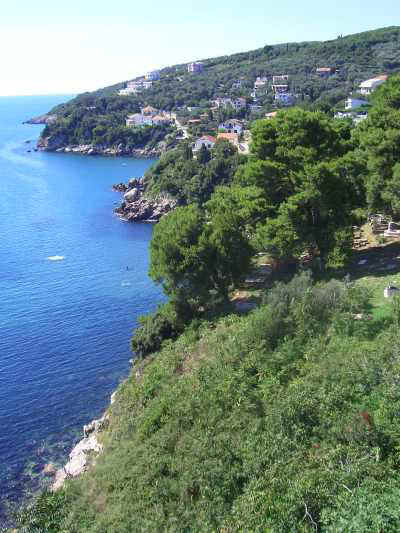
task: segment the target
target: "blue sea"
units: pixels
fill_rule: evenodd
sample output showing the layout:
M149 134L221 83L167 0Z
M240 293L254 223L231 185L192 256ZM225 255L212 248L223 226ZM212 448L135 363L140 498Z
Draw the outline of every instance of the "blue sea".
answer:
M33 148L43 126L23 125L23 121L46 111L70 97L58 96L0 98L0 496L0 528L10 504L20 501L44 483L42 468L49 462L63 464L71 448L81 436L83 424L100 415L109 402L111 393L128 374L130 366L130 337L140 315L155 309L162 298L161 290L148 279L148 254L152 225L124 223L112 214L121 196L110 189L113 183L142 175L153 161L34 152Z

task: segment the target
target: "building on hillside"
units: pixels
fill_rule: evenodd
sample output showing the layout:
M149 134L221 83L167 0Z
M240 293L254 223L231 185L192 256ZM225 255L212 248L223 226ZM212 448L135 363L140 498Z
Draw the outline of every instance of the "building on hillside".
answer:
M128 82L126 88L120 90L119 93L121 95L129 95L136 94L144 90L151 88L152 84L152 81L147 81L144 79L139 79L141 80L136 80Z
M266 113L265 116L267 119L271 119L276 117L277 113L277 111L273 111L273 112Z
M295 96L290 93L284 92L277 92L274 97L275 101L280 103L281 105L288 106L292 105L294 102L294 97Z
M158 115L152 116L152 119L153 125L162 124L168 124L172 122L171 117L164 113Z
M236 109L234 110L238 110L247 106L247 102L245 98L241 97L240 97L232 100L232 104L231 105Z
M254 83L254 89L256 89L256 90L266 85L268 81L268 78L266 77L257 77Z
M126 125L127 127L131 127L140 126L138 127L149 125L153 125L153 118L139 113L134 113L136 114L129 115L126 120Z
M187 69L189 73L198 73L202 72L204 68L204 64L201 62L192 62L187 65Z
M222 130L224 130L229 133L235 133L240 135L242 133L243 129L243 123L240 121L236 119L229 119L224 122L219 124L218 128Z
M335 68L333 67L321 67L316 69L316 73L319 77L324 78L326 78L334 74L335 72Z
M141 109L141 113L144 115L149 116L154 116L158 114L159 112L159 110L149 105Z
M273 76L272 82L274 86L275 85L283 84L289 80L289 76L287 75L279 75L277 76Z
M334 118L341 119L346 118L350 118L353 122L353 123L357 125L368 117L368 113L366 112L360 112L356 114L349 112L340 112L340 111L335 113Z
M232 102L233 101L229 98L217 98L212 102L215 106L215 108L217 108L231 106L233 107Z
M147 80L154 81L158 81L160 78L160 71L156 70L154 70L146 73L145 78Z
M193 151L196 151L195 152L199 150L204 146L209 149L213 148L216 142L216 138L212 136L206 135L205 135L196 140L193 146Z
M368 104L369 103L365 100L354 98L349 97L349 98L346 99L345 104L345 110L348 110L355 109L361 106Z
M226 140L235 146L238 147L239 143L239 137L237 133L219 133L217 136L217 140Z
M271 86L275 94L280 93L286 93L288 90L288 84L275 84Z
M372 92L376 90L376 88L386 81L388 77L387 75L381 75L374 78L367 80L364 81L359 85L360 93L364 95L368 95L372 93Z

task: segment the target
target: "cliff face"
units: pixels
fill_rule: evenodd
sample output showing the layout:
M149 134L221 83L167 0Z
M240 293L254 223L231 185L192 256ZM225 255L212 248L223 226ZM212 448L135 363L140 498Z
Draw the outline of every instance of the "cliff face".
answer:
M165 196L161 196L156 198L149 198L145 195L141 181L133 178L127 185L119 184L113 186L114 190L124 193L123 200L120 206L113 211L122 219L131 222L158 222L162 216L174 209L177 205L177 201Z

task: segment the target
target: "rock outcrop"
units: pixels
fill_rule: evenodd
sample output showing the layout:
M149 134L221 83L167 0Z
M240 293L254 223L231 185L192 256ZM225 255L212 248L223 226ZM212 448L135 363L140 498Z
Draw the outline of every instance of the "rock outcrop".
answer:
M54 492L61 488L66 478L75 477L86 471L90 464L93 455L101 453L103 448L102 444L98 440L98 434L105 429L108 424L108 415L106 412L101 419L95 420L83 427L84 438L78 442L76 446L72 450L69 455L69 461L61 468L57 470L51 489Z
M57 115L53 114L45 114L37 117L32 118L24 122L24 124L31 124L35 125L44 124L48 124L57 120Z
M160 196L156 198L152 198L146 197L141 180L131 179L127 186L123 187L123 184L117 184L113 186L113 189L124 193L123 200L120 206L113 210L121 219L131 222L158 222L162 216L174 209L177 205L177 201L166 196Z
M116 146L111 147L102 145L85 144L75 145L70 145L66 136L62 134L56 134L45 137L41 137L36 146L42 151L52 151L68 153L75 153L85 155L122 156L126 156L138 158L155 158L159 157L163 150L161 146L153 149L139 148L133 149L127 147L121 143Z

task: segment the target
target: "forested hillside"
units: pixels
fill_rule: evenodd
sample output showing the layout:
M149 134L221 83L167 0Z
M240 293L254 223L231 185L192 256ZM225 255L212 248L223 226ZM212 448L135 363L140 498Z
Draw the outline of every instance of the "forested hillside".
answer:
M141 106L146 104L169 111L188 106L197 106L207 110L213 98L242 96L251 102L250 94L257 76L289 75L289 89L296 97L296 104L306 107L334 105L340 102L364 80L380 74L396 72L400 66L400 27L391 27L343 37L324 42L309 42L268 45L253 51L204 60L204 72L197 74L188 73L185 65L176 65L162 69L160 80L153 83L152 87L136 95L119 96L117 91L125 86L125 82L90 93L85 93L68 102L53 109L50 113L58 116L57 120L46 127L42 136L57 139L53 147L90 143L109 146L121 143L125 146L141 147L155 145L158 139L150 127L144 136L125 126L126 115L140 111ZM273 99L270 82L256 98L262 112L272 109ZM319 67L334 67L335 73L327 78L320 78L315 71ZM247 118L251 118L251 109L241 111Z

